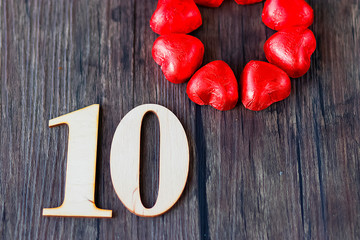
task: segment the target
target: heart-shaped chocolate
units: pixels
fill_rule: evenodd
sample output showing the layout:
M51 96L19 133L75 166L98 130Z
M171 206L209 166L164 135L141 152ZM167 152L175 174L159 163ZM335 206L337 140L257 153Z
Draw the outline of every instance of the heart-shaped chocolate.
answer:
M247 5L256 3L264 1L262 0L235 0L236 3L242 5Z
M175 33L189 33L193 31L202 25L202 20L200 12L194 1L195 0L159 0L157 7L150 21L150 26L154 32L161 35Z
M221 5L224 0L194 0L196 4L197 4L208 7L219 7Z
M309 27L313 22L314 17L313 13L313 9L303 0L267 0L265 3L262 15L262 20L266 26L274 30L278 31L286 28L293 27Z
M200 105L210 105L215 108L222 111L229 110L235 107L238 100L238 84L233 72L231 68L223 61L218 60L211 62L204 66L196 72L190 80L187 86L187 93L190 99L194 102Z
M250 61L245 67L243 71L241 76L242 102L245 108L255 111L259 111L265 109L273 103L280 101L286 98L290 95L291 87L290 80L288 76L284 71L272 64L260 61Z
M267 40L264 46L264 49L267 60L271 63L279 67L286 72L289 76L293 78L297 78L302 76L309 70L311 61L311 54L315 51L316 47L316 40L314 35L310 29L304 28L289 28L279 32L275 34Z
M182 83L189 79L192 75L201 65L203 60L204 52L204 46L200 40L192 36L184 34L170 34L168 35L164 35L157 38L153 45L152 51L152 55L156 63L160 65L163 72L167 80L173 83Z

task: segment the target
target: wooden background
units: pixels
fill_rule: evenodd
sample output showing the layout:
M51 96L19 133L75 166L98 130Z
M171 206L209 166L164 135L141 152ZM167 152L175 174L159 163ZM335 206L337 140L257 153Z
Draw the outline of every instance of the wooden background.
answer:
M186 96L186 84L174 85L166 81L151 55L152 44L157 36L149 27L149 20L156 7L156 0L120 0L116 1L88 0L69 1L61 0L0 0L0 155L0 239L261 239L360 239L360 78L360 2L356 0L308 0L315 13L315 23L311 28L316 35L318 46L313 56L311 69L304 77L292 81L292 92L289 98L259 113L246 110L240 103L233 111L221 112L209 107L196 106ZM116 127L124 115L133 108L144 103L156 103L167 107L177 115L185 128L190 143L191 157L189 177L185 191L179 201L168 213L156 218L140 218L127 211L116 196L111 182L109 164L110 145ZM63 126L52 129L48 129L48 120L94 103L101 104L97 173L96 202L99 207L113 210L113 219L89 219L41 217L42 208L58 206L62 203L66 168L67 128ZM192 34L202 40L206 49L204 64L220 58L229 64L238 78L245 64L251 60L265 60L262 48L265 40L274 33L261 23L262 3L250 6L239 6L231 0L226 0L219 9L200 8L204 24ZM143 202L149 207L155 202L157 189L158 123L154 115L148 115L144 123L143 132L141 180Z

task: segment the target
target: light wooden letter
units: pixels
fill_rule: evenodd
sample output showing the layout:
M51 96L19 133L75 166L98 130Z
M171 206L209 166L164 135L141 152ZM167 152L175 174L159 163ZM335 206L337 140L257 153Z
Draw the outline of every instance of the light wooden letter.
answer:
M51 120L48 126L53 127L64 124L68 125L69 130L68 139L68 147L65 192L64 201L60 207L54 208L47 208L43 209L43 216L58 216L81 217L105 217L109 218L113 215L111 210L105 210L97 208L94 202L95 186L96 160L97 147L98 129L99 105L95 104Z
M110 158L111 176L115 190L119 198L129 211L140 216L151 217L163 214L173 206L180 196L185 186L187 180L189 165L189 151L187 138L184 130L180 122L174 114L166 108L159 105L151 104L146 104L138 107L129 112L122 120L118 126L113 139ZM140 154L140 134L143 117L148 112L152 112L156 114L159 120L160 132L159 186L158 189L158 196L155 205L151 208L145 208L141 202L139 184Z

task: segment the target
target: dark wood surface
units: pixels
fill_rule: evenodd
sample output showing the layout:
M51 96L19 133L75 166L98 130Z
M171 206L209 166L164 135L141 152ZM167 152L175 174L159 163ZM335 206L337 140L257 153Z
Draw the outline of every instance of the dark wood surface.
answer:
M186 96L186 84L174 85L166 81L151 55L152 44L157 36L149 27L149 20L156 7L156 0L122 0L114 1L86 0L72 1L24 0L0 0L0 213L0 239L273 239L360 239L360 78L360 4L358 0L308 0L315 13L315 23L311 28L316 35L318 47L313 56L311 69L303 78L292 80L292 92L289 98L261 112L251 112L239 104L233 111L221 112L209 107L196 106ZM176 114L185 128L190 143L191 157L189 177L185 191L178 202L168 213L156 218L140 218L127 211L116 196L111 183L109 164L110 145L116 127L124 115L133 108L144 103L158 103L168 108ZM113 210L113 219L89 219L41 217L42 208L59 206L63 200L66 165L67 128L63 126L52 129L48 129L48 120L94 103L101 104L97 173L96 202L99 207ZM251 60L266 60L262 48L265 40L274 33L261 23L262 3L250 6L239 6L230 0L226 0L219 9L200 8L204 24L192 34L203 40L206 50L204 64L220 58L229 64L238 78L245 64ZM142 196L145 204L150 207L156 200L157 183L158 133L157 119L150 114L144 123L141 176Z

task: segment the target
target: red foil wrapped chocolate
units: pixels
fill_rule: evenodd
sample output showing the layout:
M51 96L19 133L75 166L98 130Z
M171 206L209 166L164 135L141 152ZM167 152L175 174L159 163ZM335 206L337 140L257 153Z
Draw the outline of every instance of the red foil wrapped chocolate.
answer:
M262 0L235 0L235 2L241 5L247 5L256 3L264 1Z
M208 7L219 7L222 3L225 0L194 0L196 4Z
M293 78L297 78L302 76L309 70L311 61L311 54L315 51L316 47L316 40L314 35L310 29L304 28L289 28L279 32L275 34L267 40L264 46L264 49L267 60L271 63L279 67L286 72L289 76Z
M203 60L204 52L204 46L200 40L192 36L184 34L171 34L169 35L164 35L157 38L153 45L152 51L152 55L156 63L160 65L163 72L167 80L173 83L182 83L189 79L192 75L201 65Z
M233 72L231 68L223 61L218 60L211 62L204 66L196 72L190 80L187 86L187 93L190 99L194 102L200 105L210 105L215 108L222 111L229 110L235 107L238 100L238 84Z
M202 24L202 20L200 12L198 8L193 0L159 0L157 7L150 21L150 26L154 32L161 35L175 33L189 33L200 27Z
M272 104L276 102L280 101L286 98L290 95L291 89L291 85L290 80L288 76L284 71L272 64L260 61L250 61L245 67L242 73L240 85L241 85L241 98L243 104L247 109L255 111L259 111L264 109L268 107Z
M285 29L291 27L309 27L313 22L314 17L313 13L313 9L303 0L267 0L265 3L262 15L262 20L265 25L272 29L277 31Z

